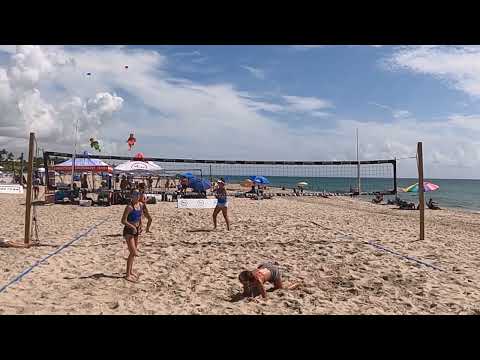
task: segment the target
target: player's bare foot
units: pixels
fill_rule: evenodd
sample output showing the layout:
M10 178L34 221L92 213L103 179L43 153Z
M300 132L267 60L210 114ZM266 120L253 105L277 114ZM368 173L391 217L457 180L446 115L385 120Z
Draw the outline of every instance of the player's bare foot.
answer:
M129 275L125 277L125 281L126 280L133 283L137 283L138 281L139 280L132 275Z

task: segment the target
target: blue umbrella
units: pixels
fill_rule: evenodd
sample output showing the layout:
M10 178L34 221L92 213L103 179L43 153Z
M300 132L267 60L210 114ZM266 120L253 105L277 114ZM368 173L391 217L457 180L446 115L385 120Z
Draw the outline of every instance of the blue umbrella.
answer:
M270 182L266 177L262 176L250 176L249 179L258 184L264 184L262 185L269 184L270 184Z
M194 177L193 177L189 179L189 187L193 189L196 192L203 192L210 188L212 186L211 185L210 181L207 180Z
M180 175L181 177L185 177L189 179L194 178L196 177L191 173L189 172L184 172L186 173L181 173Z

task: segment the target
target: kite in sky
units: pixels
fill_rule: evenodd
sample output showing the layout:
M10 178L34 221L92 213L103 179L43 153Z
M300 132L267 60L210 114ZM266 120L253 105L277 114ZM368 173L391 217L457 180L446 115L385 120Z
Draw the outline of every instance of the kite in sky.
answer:
M136 142L136 138L135 138L133 133L131 133L127 141L129 148L129 152L135 144Z
M91 148L92 148L98 151L99 152L101 152L100 146L98 140L93 139L95 138L90 138L90 144Z

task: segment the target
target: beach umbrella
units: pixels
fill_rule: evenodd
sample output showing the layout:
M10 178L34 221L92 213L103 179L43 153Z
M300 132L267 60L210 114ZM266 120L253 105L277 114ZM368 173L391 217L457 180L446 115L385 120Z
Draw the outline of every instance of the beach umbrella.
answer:
M127 161L127 162L120 164L114 168L114 172L123 172L148 173L159 172L164 169L153 162L149 161Z
M191 188L196 192L203 192L211 188L211 182L205 179L201 179L196 177L192 177L190 178L189 179L189 187Z
M424 192L430 192L435 191L439 189L439 186L435 184L428 182L424 182ZM418 183L416 183L412 185L404 189L403 188L403 192L414 192L414 193L418 192L419 188L418 187Z
M303 187L308 186L308 183L306 182L300 182L297 184L299 187Z
M181 173L180 175L181 177L185 177L189 179L194 178L196 177L191 173L189 172L184 172L186 173Z
M0 165L0 169L3 169L5 167L1 166Z
M262 176L252 176L248 178L253 181L255 183L264 185L266 184L270 184L270 182L266 177Z

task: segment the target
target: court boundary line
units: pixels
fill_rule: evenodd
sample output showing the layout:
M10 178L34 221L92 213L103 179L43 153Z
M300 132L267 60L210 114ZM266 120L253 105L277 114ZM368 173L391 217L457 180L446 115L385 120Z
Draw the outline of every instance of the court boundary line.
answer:
M64 250L77 241L86 236L92 231L99 226L106 222L109 218L105 218L105 219L94 225L89 228L82 233L82 232L78 234L72 239L66 243L62 245L54 251L50 253L42 259L38 260L31 266L24 270L9 282L0 288L0 293L4 292L7 288L14 284L18 282L35 268L42 264L50 258Z

